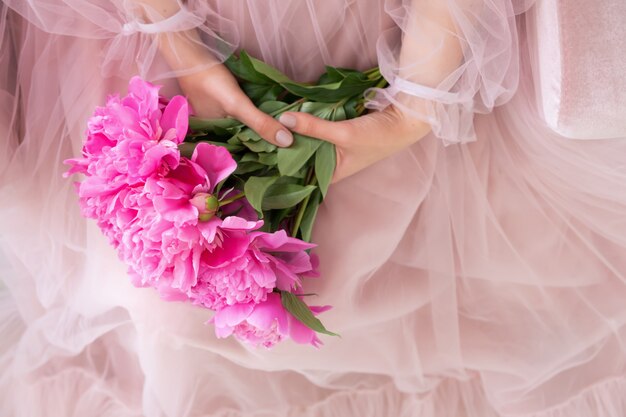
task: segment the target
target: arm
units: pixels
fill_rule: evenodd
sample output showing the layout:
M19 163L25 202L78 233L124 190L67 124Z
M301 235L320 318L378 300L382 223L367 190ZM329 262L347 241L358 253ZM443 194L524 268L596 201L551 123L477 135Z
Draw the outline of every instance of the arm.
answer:
M326 121L304 113L286 113L279 119L283 124L298 133L322 139L335 144L337 149L337 166L333 182L338 181L357 172L366 167L416 142L428 134L432 128L425 120L427 102L423 99L403 93L399 98L398 105L391 105L378 112L373 112L355 119L338 122ZM399 58L400 77L414 83L432 87L436 87L455 70L462 61L463 56L453 19L445 2L438 0L412 0L413 19L409 21L405 30ZM416 57L424 57L416 66ZM413 114L423 115L417 119Z
M196 115L207 118L233 117L248 125L266 140L278 146L288 146L293 142L292 134L272 117L258 110L241 89L230 71L215 58L203 44L196 29L177 32L158 33L153 36L159 36L159 50L170 67L182 75L178 77L179 85L186 95ZM161 20L175 16L181 9L181 4L175 0L135 0L135 3L143 9L143 15L146 20L157 23Z

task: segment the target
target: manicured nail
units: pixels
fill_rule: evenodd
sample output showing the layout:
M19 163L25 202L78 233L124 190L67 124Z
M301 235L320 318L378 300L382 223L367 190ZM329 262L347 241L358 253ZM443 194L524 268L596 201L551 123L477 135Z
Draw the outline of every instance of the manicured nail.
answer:
M295 128L296 124L296 119L293 115L287 114L283 114L278 118L279 122L290 129Z
M287 131L283 130L279 130L276 135L276 142L281 146L287 147L291 145L293 141L293 137L291 133Z

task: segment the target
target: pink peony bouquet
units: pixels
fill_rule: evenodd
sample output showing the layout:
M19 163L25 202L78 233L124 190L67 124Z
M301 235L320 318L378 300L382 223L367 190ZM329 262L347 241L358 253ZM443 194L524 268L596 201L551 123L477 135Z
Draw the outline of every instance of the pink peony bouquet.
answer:
M215 312L211 320L218 338L233 336L253 346L271 347L287 338L302 344L321 345L317 332L332 335L316 316L330 307L326 306L307 306L302 288L304 278L318 276L316 258L310 252L314 245L308 242L318 207L326 193L335 164L333 145L298 136L292 148L280 149L260 139L255 132L233 119L203 120L191 117L187 100L182 95L167 99L159 95L159 88L135 76L130 82L127 96L110 95L105 106L97 108L89 121L82 157L65 161L71 166L66 175L82 174L85 178L76 184L82 215L95 220L127 266L132 283L139 287L153 287L164 300L188 302ZM265 91L262 101L250 94L262 110L277 116L287 110L307 111L336 120L363 110L361 101L349 98L378 82L375 74L329 68L326 83L336 86L333 99L323 102L314 88L292 82L275 70L241 53L239 60L231 57L226 65L240 78L244 91ZM290 101L278 101L279 95Z
M136 77L130 81L128 96L121 98L115 95L109 98L105 107L98 108L90 120L82 158L68 160L69 174L82 173L86 179L76 184L83 216L94 219L127 264L133 285L155 287L165 300L188 301L216 312L214 320L217 337L235 336L246 342L269 347L289 336L298 343L310 343L317 346L320 342L314 330L302 324L286 310L281 300L281 292L296 292L301 286L301 277L316 276L315 261L307 252L313 245L287 235L284 229L266 233L259 230L264 223L239 190L222 186L238 166L226 148L206 143L198 143L189 159L181 155L177 145L182 143L188 131L189 109L185 98L178 96L168 102L158 95L159 88ZM313 308L314 313L322 312L325 308ZM293 294L290 301L300 300Z

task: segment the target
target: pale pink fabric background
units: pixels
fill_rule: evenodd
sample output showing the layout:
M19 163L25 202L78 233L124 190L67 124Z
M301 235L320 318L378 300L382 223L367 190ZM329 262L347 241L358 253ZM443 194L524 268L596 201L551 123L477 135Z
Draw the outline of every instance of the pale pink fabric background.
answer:
M572 2L564 1L540 1L529 16L530 38L534 46L534 69L537 76L535 83L539 98L538 103L549 126L562 135L574 138L585 139L622 137L626 135L626 24L626 2L618 0Z
M554 134L540 116L530 63L536 44L527 42L525 4L503 0L485 2L447 1L463 48L463 64L438 85L421 85L420 74L430 57L420 56L402 66L397 62L401 39L409 23L417 23L416 39L433 24L419 14L428 2L391 0L191 1L185 14L160 25L142 25L131 1L77 0L4 0L1 11L0 141L0 273L6 287L0 294L0 414L14 416L224 416L623 417L626 413L626 164L626 140L575 141ZM325 338L321 351L287 343L272 351L247 349L235 340L217 340L204 323L207 313L191 306L163 302L151 291L132 288L121 265L93 223L80 218L72 185L62 178L62 160L79 152L87 116L108 92L122 90L132 73L163 82L170 93L178 91L171 72L159 59L151 32L180 30L195 26L204 33L204 44L216 54L225 53L215 37L218 32L229 50L242 47L299 79L314 79L326 64L354 66L364 69L379 63L392 85L375 102L380 107L391 101L410 107L411 97L429 100L427 111L416 115L432 122L435 133L400 153L332 187L314 233L324 277L306 288L336 308L325 314L326 325L342 334L342 339Z

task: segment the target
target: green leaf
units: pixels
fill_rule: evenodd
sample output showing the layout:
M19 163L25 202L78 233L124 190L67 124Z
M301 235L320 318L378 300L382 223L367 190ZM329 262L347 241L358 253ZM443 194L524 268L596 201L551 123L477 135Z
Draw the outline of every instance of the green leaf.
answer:
M301 239L309 243L311 239L312 230L317 213L319 208L321 197L321 192L319 188L312 193L302 218L299 229L301 235Z
M278 148L277 165L281 175L295 175L307 162L319 147L321 145L321 141L305 136L294 134L294 142L289 148Z
M248 152L244 154L239 161L242 162L258 162L259 157L258 156L259 154L252 152Z
M315 102L304 102L300 107L299 111L311 114L315 116L326 120L330 120L333 114L334 104L329 103Z
M281 302L284 308L292 314L297 319L307 327L319 333L326 334L332 336L339 336L338 334L328 331L319 319L315 317L309 307L297 296L291 293L285 291L281 291Z
M287 90L296 95L314 101L330 103L335 103L343 99L354 96L360 96L369 88L374 86L377 81L367 80L362 80L355 77L348 77L341 81L328 84L308 86L310 85L292 84L288 83L282 84Z
M281 224L286 217L288 217L293 210L293 208L285 208L287 209L273 210L269 210L265 213L271 213L268 223L269 227L268 232L274 232L281 228Z
M269 65L264 62L257 59L249 56L245 51L240 51L240 61L243 61L245 66L251 66L257 74L262 76L275 82L279 84L294 83L291 79L281 72L275 68Z
M302 180L306 179L308 175L309 171L308 167L307 166L303 166L302 168L295 173L291 175L291 177L296 178Z
M253 130L249 128L246 128L242 130L236 135L238 137L241 142L254 141L259 141L263 139Z
M281 85L277 84L258 84L246 82L247 83L243 83L242 88L248 97L252 100L255 105L259 106L266 102L271 101L275 101L285 90Z
M233 53L223 64L237 77L242 80L250 82L250 83L270 85L275 83L270 79L255 69L249 56L242 50L237 58Z
M206 143L226 148L229 152L235 154L245 148L239 145L235 145L228 143L213 141L203 140L196 142L184 142L178 145L179 150L182 156L190 159L191 158L196 147L200 143Z
M335 146L329 142L324 142L316 152L315 161L315 172L317 179L323 198L325 198L336 167L336 153Z
M278 178L279 177L254 177L254 176L247 179L244 186L244 193L248 201L257 212L262 213L264 198L267 191Z
M235 154L239 152L244 149L245 149L243 146L239 145L234 145L229 143L210 141L204 141L204 142L223 147L227 149L231 154Z
M267 168L267 166L259 163L250 161L251 162L241 162L237 164L237 167L235 171L235 175L240 175L254 173L252 172L263 170Z
M330 66L326 66L326 71L322 74L318 80L317 84L320 85L334 83L342 81L346 77L338 68Z
M275 166L277 163L277 153L275 152L267 153L269 152L262 152L258 154L258 162L268 166Z
M265 210L289 208L295 206L315 190L318 187L311 185L304 186L296 184L274 184L265 191L262 203L262 209Z
M223 137L236 135L244 126L243 124L238 124L238 125L231 127L223 128L219 126L215 126L213 129L212 133L217 136L225 136Z
M280 176L278 180L275 183L275 185L298 184L302 184L299 178L291 176Z
M347 69L338 67L326 66L326 71L320 78L317 84L327 84L341 81L348 77L353 77L360 80L366 80L367 76L363 73L359 71L351 69Z
M280 101L266 101L262 103L261 103L258 108L265 113L269 114L281 111L284 108L288 106L288 104Z
M332 119L334 121L341 121L346 120L346 112L343 106L339 106L339 107L334 108Z
M179 144L178 146L181 156L188 158L191 158L195 149L196 145L196 143L183 142L183 143Z
M357 117L358 115L356 108L356 107L359 102L358 98L354 97L347 102L344 107L344 111L346 116L346 119L351 119Z
M189 128L192 130L198 130L210 132L214 132L216 128L219 129L227 129L236 127L242 125L242 123L235 119L231 118L212 119L208 119L198 118L193 116L189 118Z
M260 140L258 141L248 141L243 143L247 148L254 152L260 153L261 152L273 152L276 148L276 146L264 140Z

